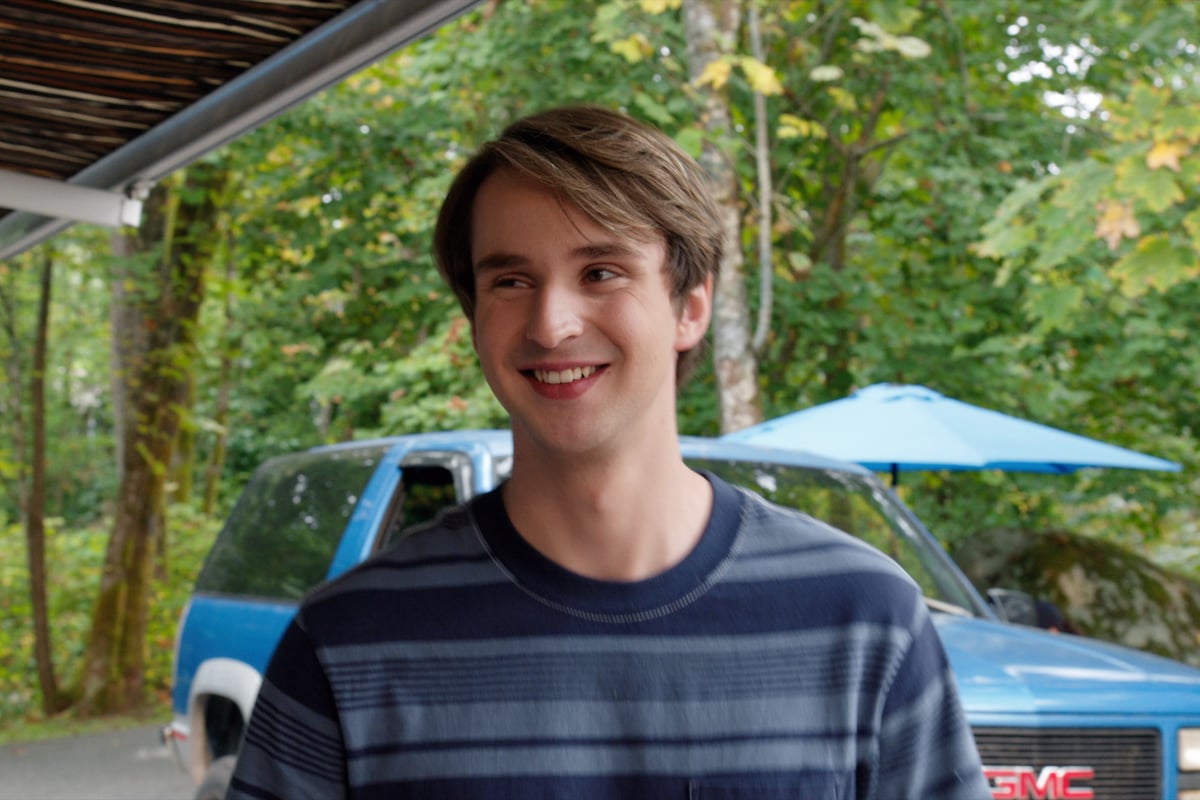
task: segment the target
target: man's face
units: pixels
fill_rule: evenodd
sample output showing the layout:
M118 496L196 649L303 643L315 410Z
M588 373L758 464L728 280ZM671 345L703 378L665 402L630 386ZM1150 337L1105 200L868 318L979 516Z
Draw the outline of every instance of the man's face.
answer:
M472 219L472 257L475 276L476 302L473 330L476 349L488 384L511 416L515 440L546 451L581 453L647 441L647 431L674 433L676 354L697 344L707 327L710 309L711 284L704 284L680 299L672 299L666 267L666 247L660 236L649 242L616 236L542 188L504 168L486 179L475 198Z

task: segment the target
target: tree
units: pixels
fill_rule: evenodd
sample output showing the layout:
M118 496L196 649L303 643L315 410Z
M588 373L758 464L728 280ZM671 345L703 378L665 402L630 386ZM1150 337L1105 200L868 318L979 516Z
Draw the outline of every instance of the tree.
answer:
M720 274L715 291L713 314L714 369L718 390L722 433L736 430L762 421L756 358L752 346L742 247L742 214L737 165L731 160L739 149L734 146L733 125L729 99L723 88L730 68L730 51L739 33L741 21L741 3L736 0L687 0L684 5L688 45L688 65L693 82L701 88L703 101L700 124L706 134L699 161L707 172L712 192L721 212L725 245Z
M221 235L216 219L229 179L228 167L217 158L200 162L156 188L146 206L144 222L136 234L120 233L115 249L113 348L119 368L114 375L118 420L119 485L116 508L80 680L79 711L86 715L135 709L142 705L148 604L156 542L165 534L165 479L179 430L194 356L195 328L204 293L204 276Z
M24 528L32 613L33 645L43 712L48 715L60 711L69 705L70 699L60 688L55 669L47 593L46 544L46 488L47 466L46 441L46 377L51 298L54 264L52 251L44 247L40 252L40 277L29 383L29 416L30 442L24 440L26 417L20 391L24 384L17 344L20 340L17 328L17 313L11 291L0 292L0 305L4 310L5 329L13 349L7 362L7 370L13 389L9 400L14 448L17 458L17 502Z

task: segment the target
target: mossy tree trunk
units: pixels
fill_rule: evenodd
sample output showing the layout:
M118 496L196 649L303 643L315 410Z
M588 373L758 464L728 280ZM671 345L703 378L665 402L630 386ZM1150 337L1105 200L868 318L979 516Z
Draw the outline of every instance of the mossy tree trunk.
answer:
M165 537L166 481L184 414L194 356L197 324L204 293L206 270L220 241L218 214L229 176L227 168L215 161L204 161L156 188L146 205L145 218L137 233L119 236L113 249L121 255L115 270L113 303L114 405L119 405L118 450L119 487L113 522L80 680L79 711L86 716L134 710L144 703L145 638L156 548Z

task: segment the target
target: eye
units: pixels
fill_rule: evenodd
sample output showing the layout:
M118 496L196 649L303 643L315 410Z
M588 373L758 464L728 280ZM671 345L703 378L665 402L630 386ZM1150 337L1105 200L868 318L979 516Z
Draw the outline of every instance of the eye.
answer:
M603 282L618 277L618 273L614 269L604 266L596 266L588 269L585 276L585 280L589 282Z
M519 275L506 274L497 276L491 283L493 288L521 288L529 285L528 281Z

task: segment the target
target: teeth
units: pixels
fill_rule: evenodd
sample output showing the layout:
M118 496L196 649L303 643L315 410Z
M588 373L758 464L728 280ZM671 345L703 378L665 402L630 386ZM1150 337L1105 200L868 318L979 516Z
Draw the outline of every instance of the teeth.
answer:
M568 383L580 380L589 376L596 372L596 366L583 367L558 371L534 370L534 375L539 382L553 385L558 384Z

